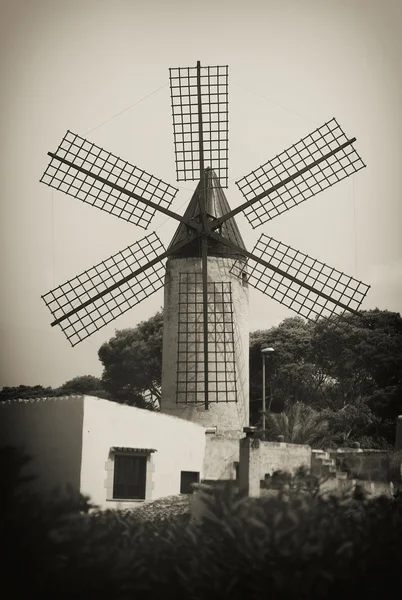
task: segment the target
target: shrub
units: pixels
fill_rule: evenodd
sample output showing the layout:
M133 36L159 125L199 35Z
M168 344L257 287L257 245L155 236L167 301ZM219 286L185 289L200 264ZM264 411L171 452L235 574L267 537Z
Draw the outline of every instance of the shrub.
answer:
M304 444L308 444L315 448L321 448L329 441L330 433L328 422L321 412L315 411L309 406L300 402L296 402L281 413L266 412L266 429L264 438L268 441L276 441L281 437L285 443Z
M134 511L100 511L90 505L87 499L73 495L45 500L17 488L9 493L9 501L3 506L1 527L5 556L1 563L2 587L12 589L15 597L39 596L44 600L93 600L126 600L137 597L147 600L159 599L162 595L180 600L264 598L283 599L347 599L362 596L368 598L383 596L387 590L400 589L402 552L402 500L382 497L370 500L361 495L354 498L323 498L313 490L309 493L301 473L290 483L284 479L285 486L275 495L265 499L252 499L238 493L233 486L214 490L208 498L209 511L204 521L198 524L187 520L159 518Z

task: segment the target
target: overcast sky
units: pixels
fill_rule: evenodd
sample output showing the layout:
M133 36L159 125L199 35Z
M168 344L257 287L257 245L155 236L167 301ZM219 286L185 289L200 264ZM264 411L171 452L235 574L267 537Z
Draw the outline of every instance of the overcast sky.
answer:
M168 67L228 64L230 83L230 149L228 202L234 207L243 201L234 182L334 116L349 137L357 137L356 146L367 168L254 231L243 217L237 217L245 242L251 251L262 231L372 286L363 307L402 311L401 165L402 45L400 30L402 7L401 0L206 0L202 2L189 0L2 0L0 20L1 70L1 207L0 312L1 344L0 385L37 384L56 386L77 375L102 373L96 350L119 328L131 327L153 315L163 304L162 290L73 349L59 328L50 328L51 316L40 295L145 236L145 231L38 183L48 161L47 151L55 151L67 128L164 180L175 185ZM250 329L267 328L294 314L256 291L251 291ZM168 244L177 225L158 215L150 226ZM172 208L182 213L197 183L176 184L180 189Z

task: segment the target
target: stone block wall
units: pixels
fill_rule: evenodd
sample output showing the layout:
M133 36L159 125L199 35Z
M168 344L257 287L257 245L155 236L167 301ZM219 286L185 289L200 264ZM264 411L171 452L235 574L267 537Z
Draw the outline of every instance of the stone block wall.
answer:
M302 465L310 469L311 463L311 447L307 445L293 444L277 442L269 442L261 441L260 446L260 478L262 481L267 474L271 475L276 471L280 470L294 474Z
M389 482L373 481L353 479L344 479L332 478L334 479L329 479L323 482L320 489L321 493L324 497L329 495L340 496L353 493L358 487L364 491L368 496L372 498L383 495L390 497L392 496L392 489Z
M248 438L244 438L240 442L239 487L253 497L260 497L260 482L265 479L266 475L271 475L276 471L284 471L294 474L300 467L304 466L309 470L311 465L311 455L312 451L309 445L304 445L292 444L277 442L267 442L256 439Z
M203 403L176 404L178 346L179 292L180 274L202 272L201 258L170 258L166 265L164 309L162 388L161 412L188 420L206 427L217 427L218 432L230 432L240 438L243 434L243 428L249 424L249 335L248 288L231 270L236 259L208 256L208 282L230 282L232 292L237 402L230 401L210 402L209 409L205 410ZM199 358L202 365L202 352Z
M337 449L329 452L332 459L334 459L338 470L348 473L348 478L371 481L381 481L385 482L389 480L391 462L393 453L389 451L365 449Z

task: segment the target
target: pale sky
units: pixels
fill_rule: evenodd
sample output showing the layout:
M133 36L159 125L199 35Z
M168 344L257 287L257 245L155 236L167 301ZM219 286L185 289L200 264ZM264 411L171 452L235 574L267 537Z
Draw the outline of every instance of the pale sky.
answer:
M0 17L1 105L1 197L0 385L58 385L79 374L101 375L102 367L97 356L98 347L119 329L133 326L153 315L163 304L162 290L73 349L59 328L50 328L51 315L40 296L143 237L146 231L38 183L48 163L47 151L54 151L68 129L180 188L172 209L182 213L197 182L176 183L168 79L168 67L228 64L230 107L228 203L234 208L243 200L234 182L335 116L348 137L357 137L355 147L368 167L254 231L244 217L236 217L249 251L263 232L373 286L362 307L402 311L401 161L402 51L402 2L398 0L192 0L2 0ZM250 330L272 327L293 313L255 290L250 293ZM155 230L167 246L177 225L162 215L155 217L147 233Z

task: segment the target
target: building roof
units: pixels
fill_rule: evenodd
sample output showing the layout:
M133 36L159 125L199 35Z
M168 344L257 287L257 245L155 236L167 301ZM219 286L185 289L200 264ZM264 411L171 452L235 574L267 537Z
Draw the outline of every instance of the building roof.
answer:
M210 220L221 217L231 210L223 190L220 185L219 180L215 173L211 168L205 169L206 192L206 213ZM240 247L246 249L237 224L234 218L230 218L222 224L220 234ZM203 181L200 180L183 216L191 220L199 221L200 216L199 198L203 190ZM211 256L220 256L233 257L237 258L241 255L223 244L208 238L208 254ZM201 240L197 239L196 241L180 249L172 256L177 257L196 257L201 256ZM175 244L187 238L189 234L188 228L184 223L180 223L170 243L169 248Z

